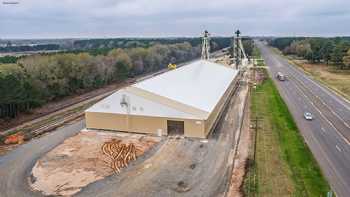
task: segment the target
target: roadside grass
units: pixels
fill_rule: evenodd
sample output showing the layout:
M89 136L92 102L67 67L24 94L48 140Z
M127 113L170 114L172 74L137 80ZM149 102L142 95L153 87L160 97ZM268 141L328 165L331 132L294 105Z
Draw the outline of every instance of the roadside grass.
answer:
M334 66L322 64L312 64L308 63L303 60L297 60L290 57L289 56L290 62L299 67L314 78L335 91L340 94L348 100L350 101L350 70L341 70L337 68Z
M243 187L244 193L249 196L326 196L330 188L323 176L317 163L304 141L298 130L294 121L287 107L270 78L269 78L261 84L257 86L256 90L252 90L251 103L251 119L258 119L258 124L256 136L255 157L255 161L252 153L250 159L252 160L248 166L249 167Z
M288 59L290 63L296 66L301 69L307 74L311 76L318 81L339 94L345 98L350 102L350 70L341 70L337 68L333 65L328 65L320 63L321 64L311 64L306 61L301 59L298 57L290 55L284 55L281 51L276 48L271 47L272 51L279 55Z

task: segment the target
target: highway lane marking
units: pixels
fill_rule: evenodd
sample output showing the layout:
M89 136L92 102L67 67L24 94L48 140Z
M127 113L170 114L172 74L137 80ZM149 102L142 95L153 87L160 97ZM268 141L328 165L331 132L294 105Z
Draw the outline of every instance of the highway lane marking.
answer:
M319 110L312 101L312 100L305 95L299 88L300 87L295 86L297 87L299 91L301 91L303 95L306 99L310 100L310 104L314 107L325 120L336 130L339 135L340 133L340 135L347 144L350 145L350 143L345 137L334 125L331 121L326 118L322 111Z
M326 133L325 129L322 127L321 126L321 130L324 132L322 133Z
M340 152L342 152L342 149L337 145L336 144L336 149Z
M313 132L311 132L310 135L305 135L303 132L302 134L304 137L305 141L308 145L314 155L317 155L317 152L313 151L310 141L312 141L315 146L318 146L319 151L320 149L320 154L324 157L318 158L321 159L326 159L324 160L329 163L327 164L331 167L329 168L328 168L330 175L331 176L335 176L336 179L340 179L343 180L339 182L343 185L345 185L342 183L345 183L341 172L340 174L336 167L335 163L331 162L335 160L332 160L330 159L328 154L327 153L324 149L324 146L321 146L321 144L319 140L315 137ZM317 158L319 157L316 157L317 161L318 160ZM307 139L310 138L311 140Z
M349 128L350 128L349 124L345 122L342 122Z
M330 112L331 110L331 114L332 113L339 119L340 119L343 124L350 129L350 127L348 123L346 123L346 121L341 117L329 106L324 102L323 101L320 97L313 93L313 91L310 91L312 90L308 88L302 81L298 79L294 76L292 75L294 79L295 79L307 90L312 94L310 95L312 95L319 99L323 105L327 107Z
M292 65L288 64L289 65L288 68L292 70L289 71L292 71L293 70L295 74L299 75L302 78L312 82L312 83L316 85L318 89L324 92L322 93L326 93L329 96L336 100L338 103L342 105L346 108L350 110L350 107L341 102L339 98L333 95L329 92L327 91L332 91L327 87L323 87L321 86L311 79L306 75ZM302 81L301 79L298 79L294 76L298 81L302 84L313 94L314 94ZM320 98L319 99L322 103L328 107ZM348 101L344 99L345 102L348 103L349 103ZM332 111L331 109L332 113L335 113ZM318 97L317 95L314 96ZM329 102L332 103L332 101Z
M341 101L345 101L343 102L348 103L350 102L345 99L341 99L337 97L332 94L331 93L331 92L337 95L338 97L338 94L331 90L327 87L324 87L314 81L305 75L305 73L304 73L298 69L293 65L288 64L289 66L287 67L291 68L302 77L307 80L310 81L325 93L334 99L340 104L342 105L349 110L350 110L350 107L346 105Z
M331 121L326 118L324 114L320 111L321 110L317 108L319 107L316 107L312 100L308 97L306 95L300 88L297 84L294 84L296 88L300 91L305 98L310 101L311 104L320 114L335 130L342 139L349 145L350 145L350 143L348 139L346 138L345 137L335 126ZM298 80L294 75L289 73L292 77ZM297 69L293 67L292 69L294 70ZM301 84L305 86L302 82ZM323 91L326 93L329 93L325 91ZM303 74L302 77L305 77ZM325 106L329 108L327 105ZM299 73L298 73L299 75L301 74ZM313 94L312 91L311 93ZM308 80L310 80L309 78ZM343 122L345 122L344 120Z
M306 95L296 84L295 86L307 100L309 100L311 105L314 106L314 107L325 120L332 126L343 139L349 146L350 144L350 143L348 139L346 139L344 135L335 127L333 123L328 120L324 115L314 104L312 100L308 97Z
M330 159L329 156L324 149L323 145L322 147L319 141L315 139L315 138L311 133L311 136L309 136L313 142L312 144L316 146L315 149L315 150L317 150L317 146L319 151L320 150L321 157L315 157L320 159L317 160L321 160L325 159L325 161L324 165L327 165L327 168L324 169L328 169L329 176L333 177L333 178L337 179L338 184L343 185L341 186L346 187L346 185L344 185L345 181L342 173L339 172L336 167L336 163L332 162L334 161ZM312 151L316 155L317 155L317 151L314 152L310 143L307 136L303 133L302 134L307 144L309 144ZM287 100L291 100L287 97L286 98ZM338 135L335 135L338 137L339 133ZM333 183L332 181L331 184Z

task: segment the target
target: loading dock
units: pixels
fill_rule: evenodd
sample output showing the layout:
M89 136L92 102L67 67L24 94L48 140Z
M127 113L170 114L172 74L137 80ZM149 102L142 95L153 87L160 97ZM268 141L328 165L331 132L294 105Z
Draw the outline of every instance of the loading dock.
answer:
M167 127L168 135L184 135L184 121L179 121L167 120Z

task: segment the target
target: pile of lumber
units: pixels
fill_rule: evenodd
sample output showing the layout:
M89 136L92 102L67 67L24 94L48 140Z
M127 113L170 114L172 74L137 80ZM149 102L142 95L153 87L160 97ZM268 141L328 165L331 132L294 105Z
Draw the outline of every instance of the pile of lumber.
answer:
M11 144L22 144L24 141L24 137L23 133L19 132L17 133L6 137L4 141L4 144L8 145Z
M129 162L135 160L136 160L136 148L134 144L133 143L125 144L121 143L121 140L111 139L113 140L104 143L101 148L103 154L107 157L108 161L104 161L115 173L119 173L122 168L127 167Z

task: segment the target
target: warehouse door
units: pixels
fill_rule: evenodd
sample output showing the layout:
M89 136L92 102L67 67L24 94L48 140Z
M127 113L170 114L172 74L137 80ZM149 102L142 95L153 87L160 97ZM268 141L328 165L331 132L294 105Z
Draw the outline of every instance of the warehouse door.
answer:
M168 119L167 124L168 135L184 135L184 121L173 121L169 120Z

